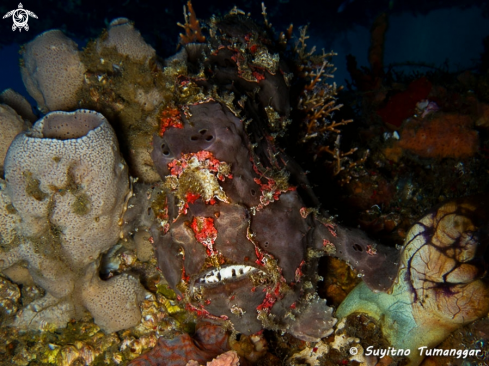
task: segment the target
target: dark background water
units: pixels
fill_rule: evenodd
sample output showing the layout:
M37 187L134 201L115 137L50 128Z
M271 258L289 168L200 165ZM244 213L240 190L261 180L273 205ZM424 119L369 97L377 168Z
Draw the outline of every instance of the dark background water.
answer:
M489 3L485 1L468 1L348 0L323 1L319 7L310 1L286 0L266 1L268 19L278 33L293 23L297 30L299 26L309 25L309 45L328 51L333 50L339 54L334 61L338 69L335 80L341 86L349 76L346 70L346 55L351 54L355 56L360 66L367 65L367 55L370 39L369 29L374 19L382 12L389 13L389 28L386 35L385 52L385 66L393 65L418 64L421 69L431 66L440 67L452 72L473 68L483 50L482 39L489 35ZM127 0L121 2L107 1L102 2L78 0L66 1L27 0L22 3L24 7L37 15L39 19L29 18L29 31L12 31L12 18L0 19L0 90L10 87L26 95L20 76L18 64L20 46L46 30L57 28L61 29L82 47L91 38L96 38L113 18L126 17L133 21L148 43L152 45L161 57L167 57L175 52L181 28L177 26L177 22L183 22L183 7L187 2L180 0L151 2L147 1ZM204 20L214 14L219 15L225 14L235 5L259 22L263 20L260 1L195 1L193 5L198 17ZM1 0L0 11L1 16L18 7L17 0Z

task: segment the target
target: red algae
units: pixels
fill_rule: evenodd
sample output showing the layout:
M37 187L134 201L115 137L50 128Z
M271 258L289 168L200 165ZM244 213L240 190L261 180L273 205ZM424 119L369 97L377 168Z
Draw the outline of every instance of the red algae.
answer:
M183 125L181 121L180 111L178 109L174 108L168 108L164 110L163 110L161 114L160 121L160 125L159 136L162 137L168 128L174 127L175 128L183 128Z
M432 88L432 85L430 81L423 77L410 83L407 90L394 95L385 106L377 111L377 113L382 119L384 123L393 128L396 129L400 127L404 120L410 117L415 113L416 103L428 97Z
M194 218L191 224L191 227L194 232L196 240L200 243L206 246L208 254L209 255L215 254L212 247L217 237L217 231L215 227L213 218L207 217L194 217Z

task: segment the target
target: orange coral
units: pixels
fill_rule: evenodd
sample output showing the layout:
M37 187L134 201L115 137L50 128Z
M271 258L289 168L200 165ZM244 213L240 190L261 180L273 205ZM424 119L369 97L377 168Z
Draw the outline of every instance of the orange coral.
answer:
M185 35L181 34L180 33L181 41L183 45L191 43L202 43L206 41L206 37L202 35L200 24L196 16L196 15L190 0L187 3L188 10L188 14L184 5L184 12L185 24L177 23L177 24L185 29Z
M413 121L409 122L403 129L399 143L400 147L422 157L439 158L463 158L472 156L477 152L479 144L478 133L472 129L474 123L469 116L457 114L438 114L432 120Z

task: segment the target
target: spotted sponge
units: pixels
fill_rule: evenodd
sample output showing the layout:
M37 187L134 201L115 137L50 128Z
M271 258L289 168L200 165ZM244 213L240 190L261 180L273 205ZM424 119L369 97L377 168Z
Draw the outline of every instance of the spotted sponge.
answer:
M52 112L36 123L30 132L19 135L13 142L7 154L5 165L7 192L22 221L22 235L30 237L40 237L50 230L60 240L63 255L73 268L82 268L97 258L100 252L106 250L118 240L120 232L119 222L129 190L128 171L125 163L119 153L115 134L105 117L98 113L85 110L80 110L73 112Z
M136 326L141 321L141 313L139 307L139 303L144 300L146 292L137 278L125 273L117 276L107 281L102 281L98 275L98 268L94 261L88 268L85 276L81 278L81 293L83 306L88 309L93 317L96 324L109 333Z
M7 151L11 143L15 137L19 133L26 128L25 124L21 117L16 113L14 109L4 104L0 104L0 176L3 176L4 161Z
M47 324L57 327L64 327L70 319L80 317L86 309L90 311L97 324L108 333L137 325L141 317L139 306L146 293L137 278L124 273L104 282L98 276L99 254L116 244L122 232L122 219L131 192L127 167L119 152L117 140L114 131L102 114L87 110L78 110L74 112L51 112L36 123L30 131L22 133L15 138L8 151L5 163L5 182L0 180L0 236L2 247L8 250L0 250L0 271L11 268L20 263L25 263L34 283L46 290L45 297L36 300L17 314L14 325L20 328L42 329Z
M113 20L112 20L109 26L107 37L99 40L97 45L99 50L104 47L116 47L117 52L134 60L145 60L155 56L155 50L149 45L145 41L127 18L118 18Z
M76 93L83 84L84 80L85 67L80 60L77 44L66 36L59 30L50 30L39 35L32 41L26 44L23 54L23 67L21 67L22 78L28 92L35 99L38 104L39 109L45 112L55 110L70 110L75 108L77 104L77 100Z

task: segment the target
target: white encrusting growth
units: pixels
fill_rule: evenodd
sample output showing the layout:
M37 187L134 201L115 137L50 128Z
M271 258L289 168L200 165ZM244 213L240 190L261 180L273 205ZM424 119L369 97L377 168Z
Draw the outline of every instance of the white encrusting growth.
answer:
M240 278L259 270L254 267L246 265L230 265L223 267L219 268L215 268L209 271L197 280L197 283L206 284L213 284L221 282L227 280L235 280Z

